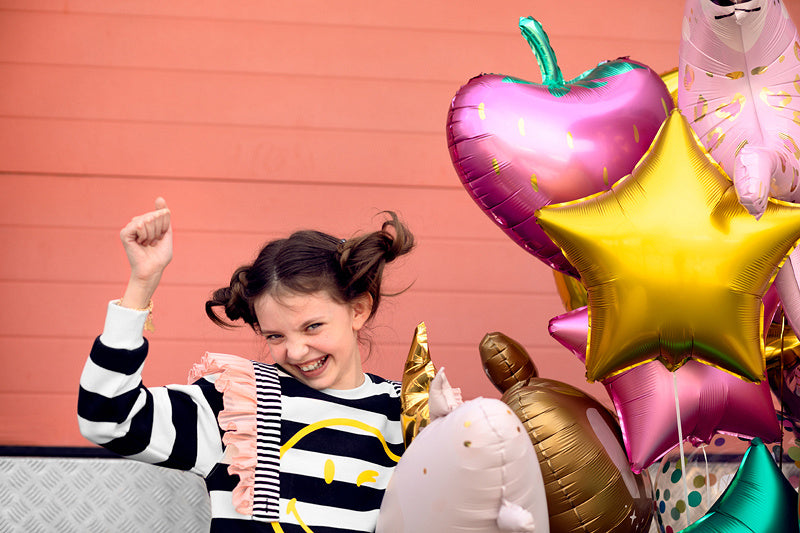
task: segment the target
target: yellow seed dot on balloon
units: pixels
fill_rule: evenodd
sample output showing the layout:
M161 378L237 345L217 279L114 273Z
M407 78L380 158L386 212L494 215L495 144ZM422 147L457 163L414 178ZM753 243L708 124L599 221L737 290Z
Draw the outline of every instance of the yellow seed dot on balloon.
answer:
M567 132L567 143L570 149L573 149L574 147L574 143L572 134L569 132Z
M731 72L726 74L725 76L731 79L739 79L743 77L744 76L744 72L740 71L734 71L736 72Z
M690 65L686 65L684 73L683 83L686 90L690 90L694 82L695 76L694 69Z
M471 426L471 421L467 421L464 423L464 427L468 427L467 428Z
M661 98L662 107L663 107L665 113L665 117L669 115L669 109L664 98Z
M525 130L524 120L523 118L519 118L518 123L518 127L520 134L520 135L524 136L526 135Z
M638 143L640 139L640 138L637 126L635 125L633 125L634 135L635 142Z
M500 167L498 162L496 158L493 158L492 161L492 166L495 173L498 174L500 173Z
M534 190L534 191L538 192L539 191L538 187L538 183L537 176L534 174L532 174L531 179L531 185Z
M486 118L485 111L485 106L484 102L480 102L478 106L478 111L479 117L482 121Z
M781 55L779 58L779 63L782 63L785 59L785 55Z
M609 185L608 172L607 167L604 167L603 170L603 182L606 187L610 186Z
M471 441L464 441L464 444L463 442L464 447L470 447L472 445Z
M761 67L756 67L751 70L751 74L754 75L758 75L762 74L768 70L768 66L759 66Z
M326 484L332 483L334 476L335 471L335 467L334 462L330 459L326 459L324 466L324 477Z
M779 133L778 136L784 140L784 146L792 152L796 159L800 160L800 148L795 141L790 135L783 133Z

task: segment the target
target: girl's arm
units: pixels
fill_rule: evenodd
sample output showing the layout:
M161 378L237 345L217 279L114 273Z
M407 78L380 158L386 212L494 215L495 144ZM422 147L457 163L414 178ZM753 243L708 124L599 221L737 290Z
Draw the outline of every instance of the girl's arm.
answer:
M222 447L216 416L221 408L221 394L216 391L212 382L205 378L192 385L175 385L148 389L141 383L141 373L148 346L142 335L142 328L148 313L147 308L164 271L172 256L172 234L169 211L164 200L156 199L156 210L133 218L119 233L131 267L129 282L121 301L109 303L104 332L95 342L81 377L78 407L79 429L87 439L121 455L134 459L206 475L221 457Z

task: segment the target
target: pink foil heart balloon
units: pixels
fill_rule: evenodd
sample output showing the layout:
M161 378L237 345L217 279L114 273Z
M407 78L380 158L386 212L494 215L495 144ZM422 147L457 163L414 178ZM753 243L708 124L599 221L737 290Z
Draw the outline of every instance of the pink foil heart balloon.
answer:
M617 180L630 172L645 152L674 103L660 76L643 64L623 58L605 62L569 81L564 81L546 34L536 19L520 18L520 29L536 55L542 75L542 83L538 84L503 75L483 74L472 79L458 91L452 101L447 120L448 145L454 166L465 188L481 209L518 244L556 270L575 275L574 269L536 223L535 211L546 205L578 199L610 188Z

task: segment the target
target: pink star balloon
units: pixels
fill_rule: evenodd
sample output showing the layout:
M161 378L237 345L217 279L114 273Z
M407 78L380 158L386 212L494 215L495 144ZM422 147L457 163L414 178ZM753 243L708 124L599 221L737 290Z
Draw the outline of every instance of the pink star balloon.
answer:
M731 374L690 359L673 373L657 360L643 364L609 378L602 380L619 416L625 446L632 470L638 473L662 457L680 442L674 401L676 397L674 378L677 383L677 396L680 407L682 436L694 444L708 443L717 432L750 439L757 436L766 442L774 442L781 438L780 428L773 405L768 381L755 384L746 382ZM588 326L588 312L586 308L580 308L550 320L549 331L552 336L584 361Z

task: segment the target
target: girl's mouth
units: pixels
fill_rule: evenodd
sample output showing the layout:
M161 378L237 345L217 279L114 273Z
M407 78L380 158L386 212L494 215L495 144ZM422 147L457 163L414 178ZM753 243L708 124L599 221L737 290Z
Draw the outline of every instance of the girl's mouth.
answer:
M328 361L329 355L323 357L312 362L301 365L297 365L300 370L305 373L312 372L321 368Z

